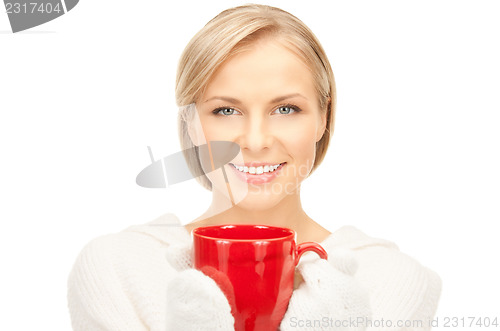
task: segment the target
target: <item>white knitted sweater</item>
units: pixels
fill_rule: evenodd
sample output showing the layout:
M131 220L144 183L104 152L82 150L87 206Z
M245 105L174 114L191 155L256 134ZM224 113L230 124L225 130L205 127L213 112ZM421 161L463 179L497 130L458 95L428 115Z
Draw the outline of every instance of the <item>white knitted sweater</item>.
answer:
M174 214L166 214L149 223L130 227L119 233L98 237L87 244L78 257L68 278L68 305L74 330L167 331L168 311L173 304L167 300L168 292L182 285L172 285L172 281L182 270L190 268L190 246L192 242L190 235ZM330 253L338 249L349 250L355 258L357 265L353 275L357 282L368 292L371 317L363 322L368 326L365 330L430 330L428 322L435 314L441 290L441 279L437 274L401 252L395 244L385 240L369 237L354 227L344 226L333 233L320 244ZM292 330L317 330L330 329L306 319L313 315L304 310L313 309L310 305L295 304L293 313L296 318ZM318 257L314 253L305 253L299 265ZM228 304L211 300L221 311L228 310ZM197 286L210 286L202 280ZM192 316L196 316L196 311L188 311ZM423 327L416 327L420 322ZM336 330L343 328L330 328Z

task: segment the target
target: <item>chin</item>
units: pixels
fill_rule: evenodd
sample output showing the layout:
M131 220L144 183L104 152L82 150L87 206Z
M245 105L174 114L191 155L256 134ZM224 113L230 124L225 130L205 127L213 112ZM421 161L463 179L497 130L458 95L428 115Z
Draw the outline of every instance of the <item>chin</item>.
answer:
M291 194L296 193L300 183L297 183L297 177L284 182L276 182L271 185L250 185L239 180L229 180L234 204L244 210L248 210L248 212L257 212L269 210L277 206L278 205ZM226 209L230 209L232 207L231 200L229 196L226 184L222 179L216 182L212 181L212 187L216 190L219 197L227 201Z
M247 196L243 199L237 202L237 206L250 212L255 211L263 211L271 209L280 203L285 197L285 195L269 194L261 193L257 194L249 192Z

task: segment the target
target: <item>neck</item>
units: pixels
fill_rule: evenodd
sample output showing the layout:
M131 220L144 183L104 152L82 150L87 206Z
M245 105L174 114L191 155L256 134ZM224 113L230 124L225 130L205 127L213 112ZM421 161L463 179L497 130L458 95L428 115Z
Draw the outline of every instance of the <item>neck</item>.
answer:
M300 192L298 189L296 192L287 195L277 204L269 208L263 209L253 206L248 206L243 203L232 206L230 202L228 206L227 199L223 200L214 193L212 203L206 212L195 220L200 221L205 225L228 224L264 224L274 226L285 227L290 228L298 232L313 220L305 213L302 207L300 197ZM225 211L218 213L216 212L221 209ZM225 209L220 207L226 206Z

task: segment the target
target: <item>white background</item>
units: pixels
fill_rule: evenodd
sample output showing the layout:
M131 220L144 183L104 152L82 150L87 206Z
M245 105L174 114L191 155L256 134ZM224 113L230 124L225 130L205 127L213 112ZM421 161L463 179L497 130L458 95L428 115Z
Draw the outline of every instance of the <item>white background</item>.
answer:
M369 235L395 241L401 250L439 273L444 283L438 314L442 324L444 317L500 317L499 298L498 237L500 190L499 162L500 126L499 6L493 1L351 1L264 2L282 8L301 18L316 34L327 51L336 76L338 96L338 113L333 141L324 163L303 185L303 208L317 221L332 231L345 224L355 225ZM66 305L66 280L78 252L91 238L150 221L165 212L174 212L185 224L206 210L211 195L193 180L163 190L145 189L134 184L137 173L150 163L147 146L151 145L156 159L179 151L174 94L175 72L178 58L188 41L211 17L241 1L178 1L96 1L82 0L73 10L58 19L22 33L12 34L6 13L0 13L0 241L1 266L0 299L2 314L0 330L69 330L71 325Z

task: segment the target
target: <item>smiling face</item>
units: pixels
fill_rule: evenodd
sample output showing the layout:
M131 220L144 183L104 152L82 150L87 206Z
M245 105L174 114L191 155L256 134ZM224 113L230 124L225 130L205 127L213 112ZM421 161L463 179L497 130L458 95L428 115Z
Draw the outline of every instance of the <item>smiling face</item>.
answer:
M320 107L312 73L299 57L281 44L268 38L259 40L250 49L233 56L223 64L211 79L201 98L196 104L202 134L207 142L220 140L235 142L241 146L241 155L225 167L228 181L239 206L260 210L270 208L289 196L297 193L301 183L311 171L315 157L316 142L320 140L325 130L326 114ZM213 174L206 174L211 181L214 192L226 192L227 186L223 177ZM196 144L196 133L191 132L192 139Z

